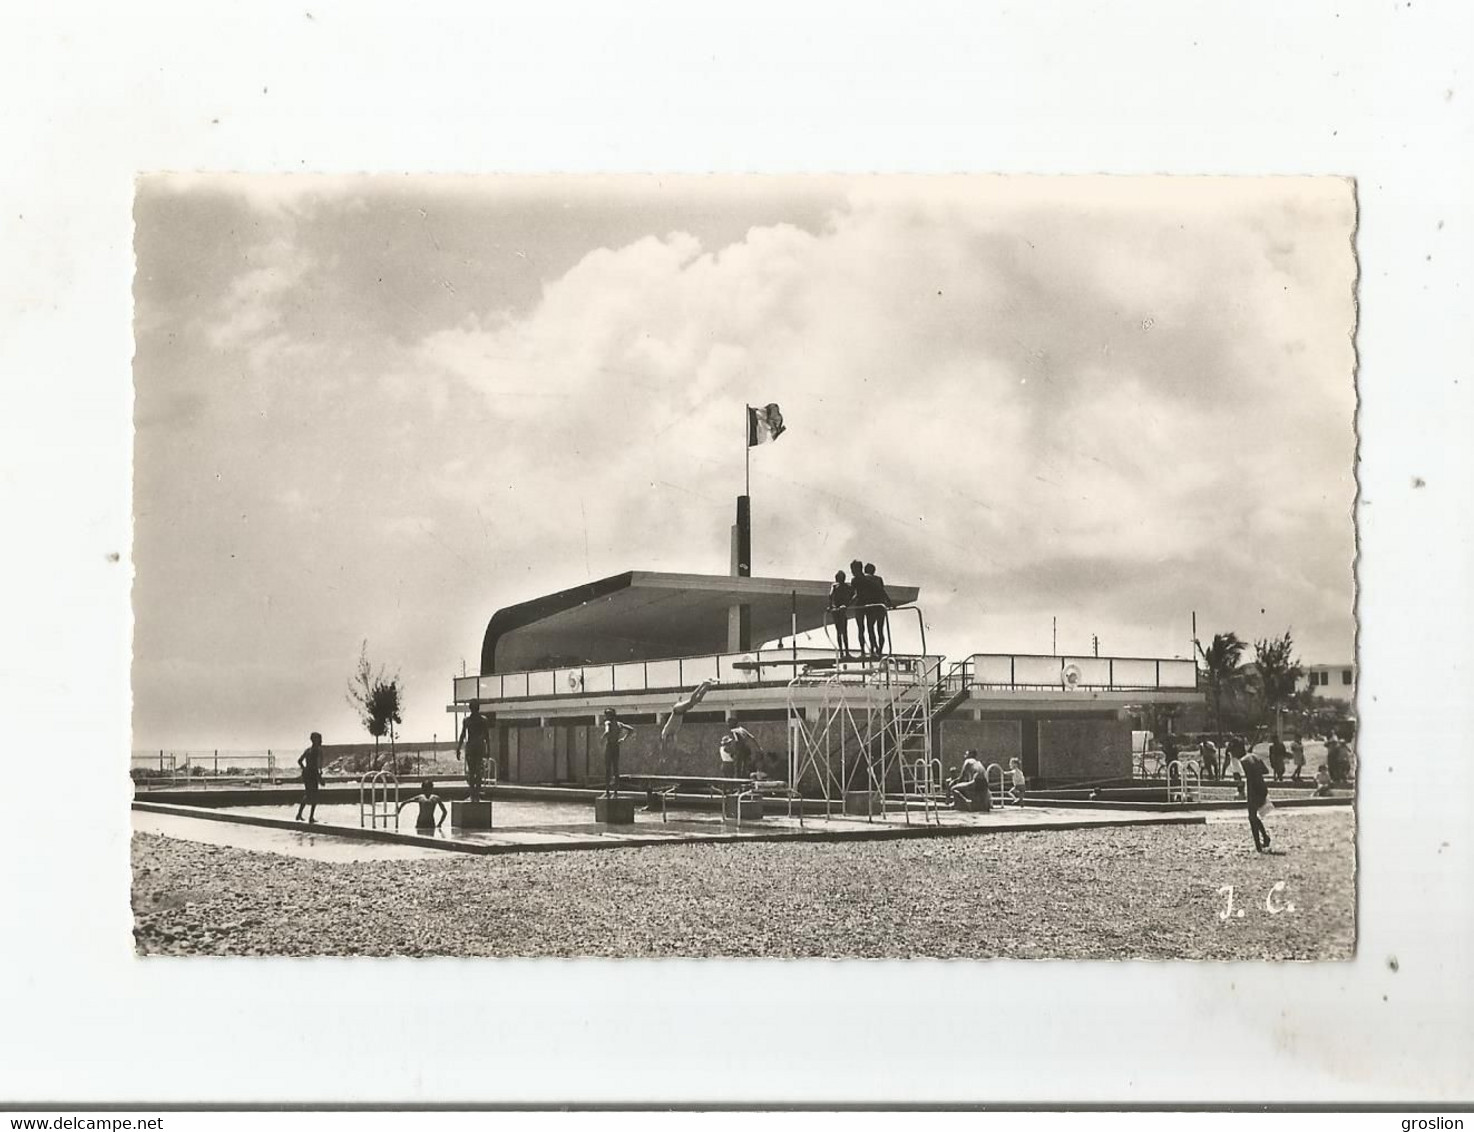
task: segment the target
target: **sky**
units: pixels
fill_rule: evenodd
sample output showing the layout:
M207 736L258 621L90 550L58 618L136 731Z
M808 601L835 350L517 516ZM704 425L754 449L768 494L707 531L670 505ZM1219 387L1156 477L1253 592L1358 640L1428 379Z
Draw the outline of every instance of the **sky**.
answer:
M1340 178L543 178L166 176L141 178L135 199L134 747L294 748L316 729L331 743L367 739L345 695L360 649L404 680L408 740L448 735L451 677L477 665L486 622L499 607L629 569L727 573L734 499L743 489L744 404L780 403L788 431L751 453L754 574L822 579L858 556L894 583L919 586L932 652L1047 652L1065 652L1188 657L1195 611L1200 638L1231 629L1247 640L1290 631L1305 662L1347 662L1354 652L1355 191Z

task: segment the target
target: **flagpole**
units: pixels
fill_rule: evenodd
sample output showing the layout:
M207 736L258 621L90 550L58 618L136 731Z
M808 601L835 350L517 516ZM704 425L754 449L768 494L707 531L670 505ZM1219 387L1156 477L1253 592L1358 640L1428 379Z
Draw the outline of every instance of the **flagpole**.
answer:
M750 496L750 477L751 423L751 406L744 405L744 495Z

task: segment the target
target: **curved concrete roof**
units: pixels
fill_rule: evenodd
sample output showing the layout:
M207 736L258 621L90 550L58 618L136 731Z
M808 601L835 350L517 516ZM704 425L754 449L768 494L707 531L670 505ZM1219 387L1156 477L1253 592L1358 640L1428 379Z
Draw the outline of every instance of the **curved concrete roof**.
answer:
M794 611L800 633L823 626L830 581L630 571L497 610L486 627L481 658L481 674L551 667L564 663L605 663L721 653L727 651L728 609L737 603L749 606L753 646L790 635ZM888 592L897 604L915 602L919 588L888 585Z

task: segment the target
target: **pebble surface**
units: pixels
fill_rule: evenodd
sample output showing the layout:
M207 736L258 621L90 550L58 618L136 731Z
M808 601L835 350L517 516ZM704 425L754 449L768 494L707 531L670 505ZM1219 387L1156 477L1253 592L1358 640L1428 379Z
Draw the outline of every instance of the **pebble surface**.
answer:
M143 955L260 955L721 957L1348 959L1355 949L1354 815L1339 810L1302 813L1269 821L1277 855L1255 854L1245 821L1214 821L1206 825L1030 832L884 842L709 844L492 857L446 855L445 860L326 863L135 833L132 846L136 948Z

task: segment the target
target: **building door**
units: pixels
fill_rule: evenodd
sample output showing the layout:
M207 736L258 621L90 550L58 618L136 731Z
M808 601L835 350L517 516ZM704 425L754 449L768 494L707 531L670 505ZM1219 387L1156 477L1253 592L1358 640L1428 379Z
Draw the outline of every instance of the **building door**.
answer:
M1043 725L1043 721L1034 720L1025 722L1021 729L1021 765L1026 776L1031 782L1037 779L1039 774L1039 744L1040 730Z
M569 767L569 733L568 728L561 726L555 726L550 730L553 744L553 775L554 781L560 783L568 781L570 776Z
M590 776L588 742L588 729L582 726L571 724L567 726L570 769L570 779L577 784L586 782Z
M516 729L501 724L497 729L497 767L499 778L512 783L518 781L516 762Z

